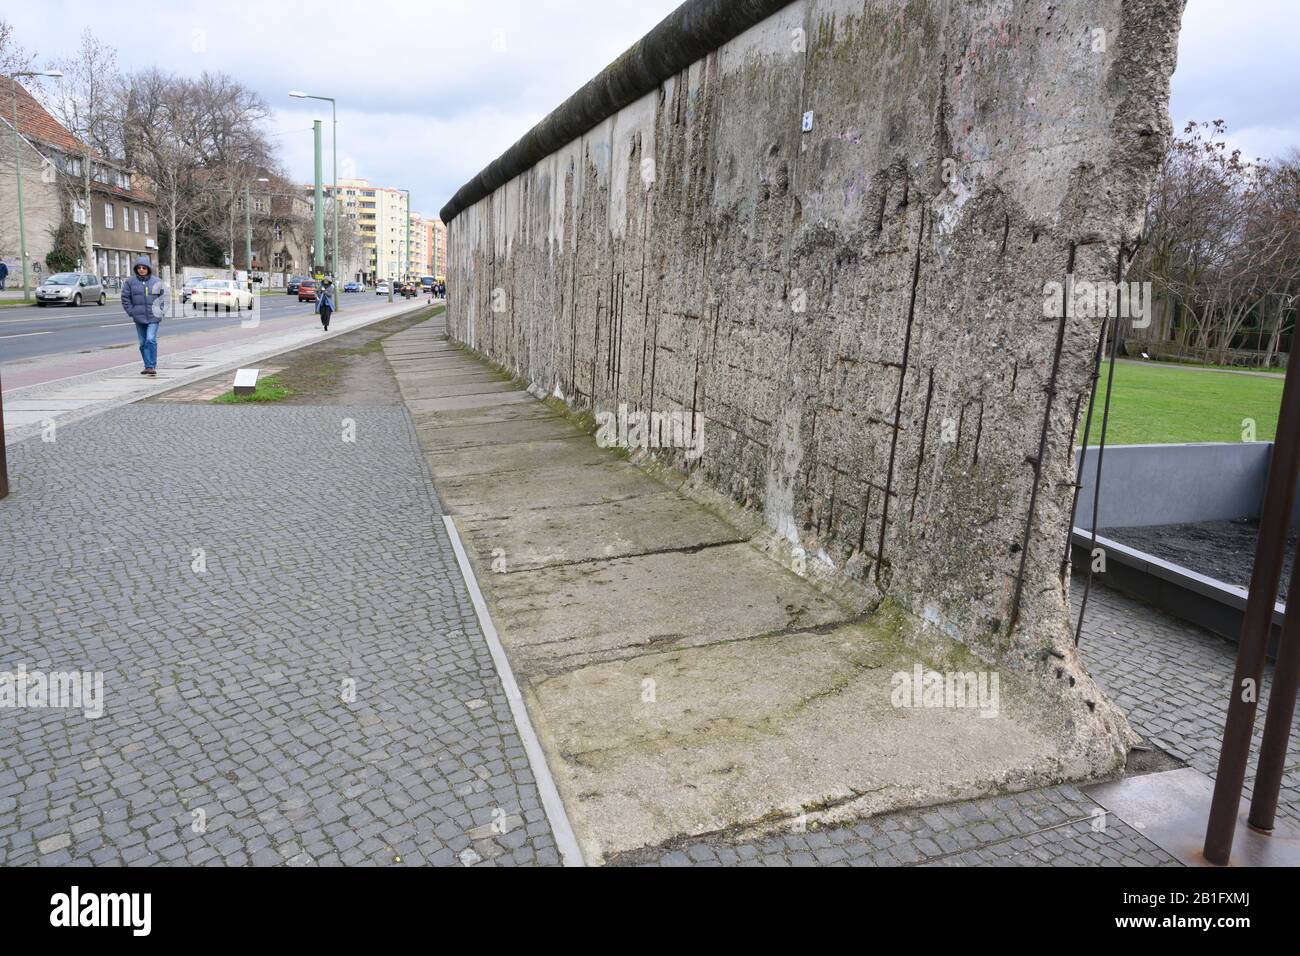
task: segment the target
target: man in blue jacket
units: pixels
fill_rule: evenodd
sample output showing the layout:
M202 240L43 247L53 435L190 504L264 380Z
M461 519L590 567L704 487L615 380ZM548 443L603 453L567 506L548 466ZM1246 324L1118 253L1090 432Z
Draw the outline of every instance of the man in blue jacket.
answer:
M145 367L141 374L151 376L156 375L158 329L166 309L166 292L164 284L153 275L152 266L147 256L140 256L135 263L132 276L124 283L121 294L122 307L135 324L141 354Z

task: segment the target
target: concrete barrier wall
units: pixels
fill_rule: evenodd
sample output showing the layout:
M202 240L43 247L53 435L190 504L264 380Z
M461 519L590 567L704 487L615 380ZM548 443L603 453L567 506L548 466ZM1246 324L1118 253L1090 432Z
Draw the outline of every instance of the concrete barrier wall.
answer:
M1104 450L1098 528L1137 527L1256 517L1261 511L1272 447L1270 442L1114 446ZM1096 479L1097 450L1091 447L1085 454L1076 527L1091 527Z
M879 595L893 596L987 657L1045 668L1046 648L1072 659L1062 567L1072 491L1074 427L1097 342L1098 318L1045 316L1045 283L1117 277L1121 252L1141 231L1144 200L1168 137L1168 84L1174 65L1182 0L953 0L800 0L788 4L516 175L505 157L474 182L506 185L463 190L449 210L449 326L454 336L580 410L679 413L702 433L702 455L667 448L658 454L763 517L774 535L815 557L809 564ZM634 50L620 61L652 59Z

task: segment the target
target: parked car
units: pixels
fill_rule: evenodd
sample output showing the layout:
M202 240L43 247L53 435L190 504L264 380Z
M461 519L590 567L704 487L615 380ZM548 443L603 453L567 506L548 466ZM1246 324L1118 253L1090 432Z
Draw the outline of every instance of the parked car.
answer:
M86 302L93 302L98 305L104 305L106 301L105 291L98 277L94 275L68 272L53 274L37 287L35 295L37 305L43 307L49 304L64 304L76 308Z
M192 279L187 281L183 284L181 292L182 303L189 302L194 290L207 280L201 279Z
M317 282L313 279L302 279L299 283L297 293L299 302L309 301L315 302L317 298Z
M253 308L254 294L243 284L234 280L205 280L191 292L190 302L194 308L205 310L209 307L219 310L223 308L227 313L233 309L239 311Z
M303 282L306 277L291 277L288 282L287 289L287 294L294 295L298 293L301 282Z
M376 287L376 295L385 295L389 294L389 284L386 282L380 282Z
M362 287L360 283L353 281L345 284L343 290L346 293L358 293L362 291Z

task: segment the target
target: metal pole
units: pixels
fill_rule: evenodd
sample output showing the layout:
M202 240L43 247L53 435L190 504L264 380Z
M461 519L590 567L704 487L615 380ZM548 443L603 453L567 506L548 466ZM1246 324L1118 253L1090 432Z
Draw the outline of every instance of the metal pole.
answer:
M314 229L313 269L316 276L324 272L324 234L321 138L322 134L321 121L315 119L313 129L314 135Z
M1300 675L1300 613L1292 613L1292 609L1300 609L1300 575L1293 571L1286 600L1287 611L1279 644L1255 779L1248 822L1254 828L1265 831L1273 830L1286 758Z
M251 213L250 187L247 183L244 188L245 197L246 253L246 261L249 274L249 282L251 287L252 277L252 263L253 259L252 246Z
M335 100L330 98L333 121L332 138L333 160L333 226L332 277L336 287L340 279L338 254L339 250L339 194L337 156L337 114ZM341 310L335 308L336 313Z
M1297 370L1299 356L1293 347L1286 374L1277 429L1272 452L1247 603L1242 622L1235 675L1233 679L1204 847L1205 859L1217 865L1227 865L1231 855L1258 700L1258 694L1284 556L1286 533L1294 501L1297 476L1300 471L1300 374Z
M23 286L23 299L27 300L29 275L25 237L25 227L21 162L21 146L18 121L17 73L11 80L13 99L13 116L15 151L17 203Z

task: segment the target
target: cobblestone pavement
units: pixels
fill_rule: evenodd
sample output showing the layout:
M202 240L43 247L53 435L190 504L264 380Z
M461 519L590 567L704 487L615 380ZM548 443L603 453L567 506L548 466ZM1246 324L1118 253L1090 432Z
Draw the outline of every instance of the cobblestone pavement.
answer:
M1100 806L1075 787L1068 785L920 810L900 812L845 825L738 840L722 836L684 841L670 847L624 854L609 861L611 865L944 865L1179 866L1179 862L1113 815L1102 815ZM1236 645L1106 588L1094 586L1080 644L1095 676L1127 713L1134 728L1168 755L1212 776L1216 769L1227 695L1235 664ZM1295 821L1300 810L1298 736L1295 728L1278 813ZM1256 730L1256 746L1262 726L1262 711Z
M437 512L436 501L404 408L135 406L61 429L53 443L32 439L9 448L14 487L0 523L0 670L103 672L103 716L88 719L80 709L0 708L0 864L392 864L557 863L557 854L531 772Z

